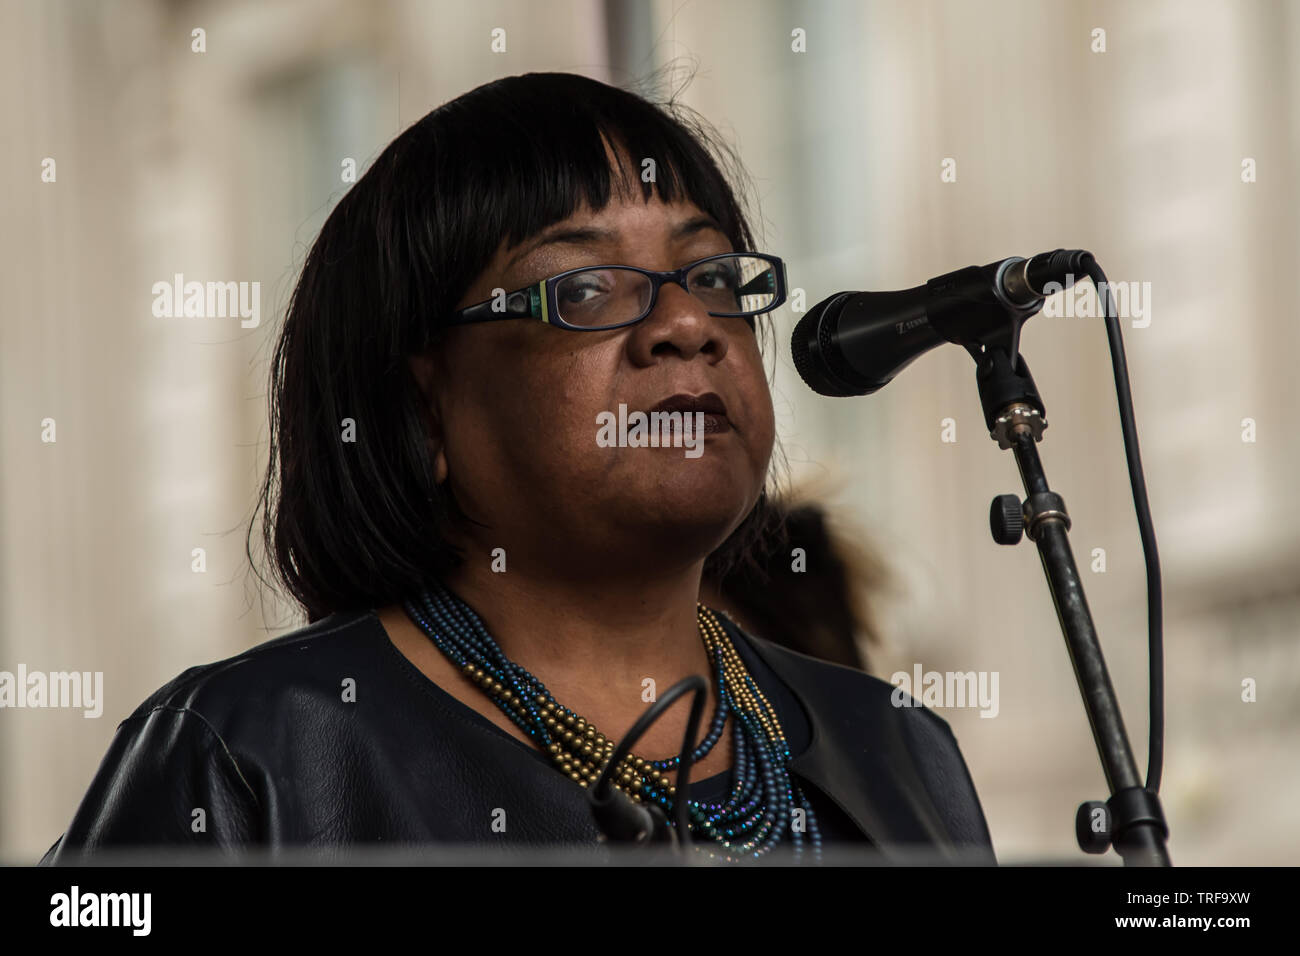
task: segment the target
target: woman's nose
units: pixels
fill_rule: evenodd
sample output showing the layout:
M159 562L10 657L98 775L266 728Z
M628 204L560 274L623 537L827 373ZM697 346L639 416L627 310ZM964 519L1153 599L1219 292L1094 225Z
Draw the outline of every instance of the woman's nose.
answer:
M643 353L643 357L649 358L673 351L685 359L691 358L703 352L715 361L720 360L726 353L726 337L720 331L718 319L709 315L705 304L677 283L666 283L661 287L653 311L637 328Z

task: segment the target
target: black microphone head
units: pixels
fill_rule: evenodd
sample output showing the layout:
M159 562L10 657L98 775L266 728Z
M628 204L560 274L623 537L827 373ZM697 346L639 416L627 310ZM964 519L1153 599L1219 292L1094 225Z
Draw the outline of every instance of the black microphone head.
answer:
M830 397L843 397L863 395L875 390L875 386L865 388L851 383L856 377L845 363L839 351L832 343L836 324L844 302L852 293L844 292L824 300L813 307L795 327L791 342L792 357L797 373L815 393Z

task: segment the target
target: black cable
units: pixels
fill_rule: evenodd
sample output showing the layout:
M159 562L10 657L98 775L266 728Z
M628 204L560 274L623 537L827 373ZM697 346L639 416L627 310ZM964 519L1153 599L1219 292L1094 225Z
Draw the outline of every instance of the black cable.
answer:
M692 675L676 683L642 714L621 740L590 791L592 802L607 800L612 786L610 779L612 772L630 752L642 735L667 709L677 698L689 692L694 693L681 752L674 798L674 816L679 842L683 849L689 849L691 845L688 802L689 790L689 772L693 759L693 753L709 685L699 675Z
M1140 456L1125 353L1113 296L1103 270L1091 254L1086 252L1078 259L1082 270L1093 282L1105 317L1128 468L1146 566L1149 644L1149 753L1146 789L1158 794L1162 769L1164 721L1163 690L1162 590L1158 554Z

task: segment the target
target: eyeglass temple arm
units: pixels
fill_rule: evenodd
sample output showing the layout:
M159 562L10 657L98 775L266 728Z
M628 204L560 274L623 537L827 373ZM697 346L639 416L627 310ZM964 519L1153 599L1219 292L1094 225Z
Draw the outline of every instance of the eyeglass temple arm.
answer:
M768 293L780 293L784 291L785 284L784 277L784 263L773 262L769 261L769 268L758 274L743 286L737 289L736 295L741 296Z
M736 295L743 296L776 291L775 269L769 269L736 290Z
M545 281L535 285L509 293L505 296L506 302L504 310L498 311L491 308L496 301L495 297L452 314L446 321L445 325L458 325L489 321L523 318L545 319Z

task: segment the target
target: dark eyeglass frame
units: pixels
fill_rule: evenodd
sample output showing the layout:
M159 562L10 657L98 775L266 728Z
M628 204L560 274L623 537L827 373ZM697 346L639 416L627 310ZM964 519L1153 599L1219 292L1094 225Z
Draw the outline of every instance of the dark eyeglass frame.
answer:
M687 275L702 264L719 259L743 256L767 261L775 267L776 295L771 304L757 310L723 313L709 311L710 316L752 318L779 308L787 299L787 280L784 261L777 256L747 251L736 251L705 257L676 270L660 272L624 265L586 266L566 271L506 294L506 308L502 311L493 311L491 307L496 297L452 313L444 325L462 325L488 321L527 318L539 320L560 328L576 331L601 331L627 327L641 322L653 312L661 286L669 281L693 295L687 285ZM635 319L610 325L594 326L577 326L564 321L559 314L556 289L560 281L578 273L602 269L618 269L640 273L650 278L652 286L648 304L644 312Z

